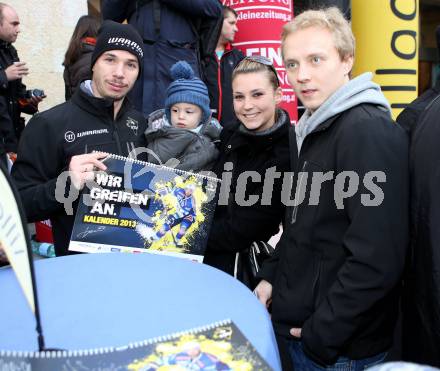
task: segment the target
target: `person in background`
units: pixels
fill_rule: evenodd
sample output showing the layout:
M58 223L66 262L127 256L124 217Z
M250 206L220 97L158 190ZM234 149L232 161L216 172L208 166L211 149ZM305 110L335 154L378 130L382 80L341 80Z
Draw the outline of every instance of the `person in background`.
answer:
M282 235L273 257L264 263L259 275L263 279L254 291L264 306L271 306L271 317L281 352L287 351L295 370L361 370L383 362L392 343L400 296L403 270L409 239L409 203L408 138L403 129L392 121L390 105L369 72L350 80L355 54L355 40L349 23L338 8L332 7L319 10L305 11L284 26L281 38L282 55L289 82L307 110L291 131L292 194L296 197L287 210Z
M416 125L412 127L410 153L411 201L411 243L405 272L402 305L402 358L406 361L427 364L436 367L440 367L440 262L440 231L439 227L440 215L440 195L439 191L440 183L439 152L440 124L439 118L440 112L440 94L429 103Z
M105 170L106 166L99 160L107 156L103 152L126 156L131 155L136 147L145 146L144 133L146 126L146 121L141 113L133 109L126 96L141 73L143 56L142 39L132 26L106 21L100 29L91 61L92 79L83 81L70 100L51 109L34 116L27 125L19 145L17 159L12 169L12 175L22 200L28 222L51 219L56 256L67 255L77 203L76 201L70 213L61 201L74 188L77 192L83 188L86 181L94 179L94 170ZM70 176L63 182L60 176L67 169Z
M7 168L8 166L8 162L10 161L9 154L10 153L16 152L16 140L14 132L14 128L8 111L8 105L7 100L5 96L0 95L0 163Z
M91 68L90 70L91 59L96 42L96 37L101 23L95 18L89 15L85 15L80 17L76 25L68 46L63 63L64 69L63 75L65 86L65 97L66 101L71 98L77 88L82 81L91 79Z
M203 62L204 72L204 77L208 90L213 114L223 126L228 123L236 119L233 108L232 89L232 72L237 65L244 57L241 51L232 47L236 32L238 32L237 21L237 14L235 10L227 6L223 6L223 16L224 18L221 32L215 52L204 58Z
M396 120L409 134L415 129L415 126L426 107L431 103L434 98L440 94L440 76L439 74L433 87L427 90L416 99L407 107L399 114ZM436 33L437 49L440 56L440 25L436 29Z
M204 258L204 262L234 276L236 264L237 253L250 247L253 241L268 241L270 237L277 233L285 208L281 201L282 178L276 177L272 178L271 186L267 187L265 178L274 171L283 173L289 169L289 146L288 131L291 123L288 114L277 106L282 101L282 92L276 72L270 60L261 56L251 56L243 59L234 70L232 78L234 109L237 119L223 128L220 138L220 156L213 170L220 179L226 174L231 174L231 186L227 187L228 182L222 181L225 188L219 186L219 201L215 211ZM251 179L246 174L253 174ZM249 203L251 197L255 200Z
M141 77L135 86L130 96L136 108L147 115L163 107L166 95L166 89L172 81L169 74L170 67L181 59L188 62L194 71L196 76L200 77L200 54L204 52L198 48L198 39L204 36L198 33L196 26L200 20L211 19L215 20L221 17L221 3L217 0L152 0L148 1L126 0L102 0L102 11L103 19L109 19L119 22L126 20L135 27L143 39L145 52L143 72Z
M20 32L20 23L18 15L12 7L4 3L0 3L0 95L6 99L0 103L0 115L2 119L0 130L5 132L1 136L8 139L3 139L4 151L10 153L10 157L15 157L15 153L17 149L18 142L25 125L24 118L20 115L24 113L32 115L38 111L38 104L45 98L44 93L40 90L26 90L26 86L22 82L22 78L28 75L29 71L26 62L20 61L16 50L12 44L15 43Z
M148 161L159 164L165 164L171 159L175 159L180 162L174 166L178 169L196 172L204 170L210 170L217 158L219 153L215 143L219 141L221 127L217 121L211 118L211 114L207 89L203 81L196 77L190 65L183 60L173 65L170 72L173 81L168 88L164 109L153 112L148 119L148 127L145 133L147 146L151 151L148 155Z

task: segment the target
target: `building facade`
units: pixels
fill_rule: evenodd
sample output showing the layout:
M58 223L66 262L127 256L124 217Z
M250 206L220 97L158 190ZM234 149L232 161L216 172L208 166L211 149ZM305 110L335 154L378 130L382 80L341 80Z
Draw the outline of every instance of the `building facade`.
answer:
M82 15L88 14L88 5L87 0L43 0L8 0L4 2L14 7L19 16L21 33L14 45L18 51L20 59L26 62L30 70L29 75L24 78L23 82L29 88L37 88L45 90L47 97L40 105L40 110L45 110L64 101L63 59L72 33L78 19Z

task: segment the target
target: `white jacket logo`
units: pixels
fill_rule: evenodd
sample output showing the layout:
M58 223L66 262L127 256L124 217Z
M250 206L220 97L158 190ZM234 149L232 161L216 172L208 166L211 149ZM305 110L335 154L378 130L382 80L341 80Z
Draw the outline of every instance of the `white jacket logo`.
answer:
M67 131L66 133L65 131L65 137L64 135L66 142L73 142L76 138L76 137L75 133L71 131Z
M76 135L73 131L69 131L65 132L65 141L70 143L76 140L76 138L81 138L86 136L93 135L108 134L109 132L107 128L104 129L92 130L90 130L76 133Z
M138 122L135 120L129 117L126 122L127 127L134 131L132 132L137 136L138 134Z

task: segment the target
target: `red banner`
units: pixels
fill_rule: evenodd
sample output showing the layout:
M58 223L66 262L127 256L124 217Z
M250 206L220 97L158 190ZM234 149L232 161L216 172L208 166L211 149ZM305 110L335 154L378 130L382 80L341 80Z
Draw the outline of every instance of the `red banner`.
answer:
M35 222L36 237L36 241L40 242L53 243L53 239L51 222L48 220L44 220L46 221Z
M271 59L277 71L281 86L283 90L283 101L281 105L289 114L292 122L296 122L297 118L297 102L292 88L288 82L281 55L281 43L280 38L283 25L291 20L293 16L293 0L222 0L223 4L233 8L238 14L238 25L239 30L235 38L234 46L241 50L246 56L253 55L261 55Z

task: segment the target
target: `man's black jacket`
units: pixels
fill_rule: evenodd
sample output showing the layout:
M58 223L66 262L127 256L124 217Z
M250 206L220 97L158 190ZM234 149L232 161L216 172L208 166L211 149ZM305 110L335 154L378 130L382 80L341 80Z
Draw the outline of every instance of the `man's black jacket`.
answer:
M440 111L440 96L437 96L426 109L412 132L410 158L411 188L411 241L409 257L404 282L403 311L403 360L440 367L440 264L440 174L439 163L440 149L439 145L440 131L439 119Z
M216 208L206 250L204 263L215 267L233 275L234 271L235 253L248 249L253 241L266 241L278 232L285 208L281 201L282 175L276 177L272 183L272 188L268 187L270 169L282 174L289 170L290 165L288 132L290 125L290 120L287 113L279 109L277 115L277 120L273 128L259 134L243 130L244 126L238 120L225 126L221 134L220 157L212 170L222 179L225 174L225 163L232 164L231 177L231 186L227 188L222 185L229 195L227 200L220 199L221 203ZM256 202L247 206L239 202L241 191L245 191L245 199L257 198ZM247 178L246 174L252 174L251 180Z
M294 327L302 328L302 340L305 353L319 364L333 364L338 357L344 356L353 359L362 359L386 351L391 345L397 312L400 284L408 242L409 189L408 180L408 139L403 129L392 121L388 113L371 104L360 104L323 122L305 138L298 157L294 129L290 141L294 174L292 197L297 196L296 202L287 211L283 235L276 249L276 256L263 267L262 277L273 284L272 318L276 334L294 340L288 331ZM341 199L341 194L348 190L349 179L355 192L352 197Z
M412 133L415 129L417 123L421 115L425 109L440 93L440 78L438 78L434 86L427 90L416 99L407 107L400 113L396 120L408 133Z
M26 86L23 84L21 79L10 81L7 80L5 69L14 63L20 61L16 50L13 45L0 40L0 95L5 98L5 103L0 105L0 115L5 117L0 124L3 131L7 131L5 135L8 139L6 142L6 150L9 152L16 152L17 148L17 144L24 127L24 120L20 116L22 112L29 114L33 114L37 111L35 108L29 105L20 105L19 100L26 98ZM7 125L5 121L7 117L3 115L7 115L9 119ZM12 127L13 129L12 133L10 132Z

